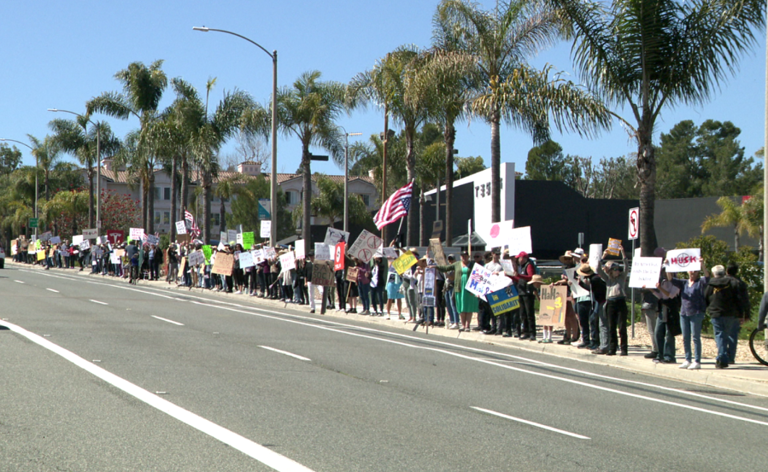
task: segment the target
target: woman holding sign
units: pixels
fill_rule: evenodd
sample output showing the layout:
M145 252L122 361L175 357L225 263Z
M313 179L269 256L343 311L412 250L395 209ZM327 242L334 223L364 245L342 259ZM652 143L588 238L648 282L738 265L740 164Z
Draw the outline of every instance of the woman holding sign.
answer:
M468 252L464 251L461 254L461 260L457 263L445 266L436 266L437 270L444 272L454 272L456 280L461 282L455 289L456 308L460 315L460 320L461 324L460 331L469 331L473 315L479 308L479 302L477 297L466 289L466 286L471 272L470 261Z

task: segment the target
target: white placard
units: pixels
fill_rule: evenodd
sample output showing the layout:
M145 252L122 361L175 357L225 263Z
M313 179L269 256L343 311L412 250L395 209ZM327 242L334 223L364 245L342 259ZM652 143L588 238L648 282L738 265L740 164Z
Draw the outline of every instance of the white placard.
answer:
M326 232L326 235L324 240L324 244L334 246L339 242L343 240L344 242L349 243L349 239L350 233L344 231L329 227Z
M590 295L589 291L580 286L577 279L576 274L576 270L575 266L574 268L566 269L565 272L568 279L568 282L571 289L571 293L574 299Z
M151 245L158 245L159 243L159 237L149 234L146 236L147 243Z
M510 256L516 256L521 252L532 253L531 229L530 225L525 227L510 229L508 232L507 242Z
M84 239L96 239L98 236L98 229L83 229L82 234Z
M114 265L117 265L121 263L120 258L120 256L114 252L113 251L110 255L110 263Z
M247 268L252 267L256 264L252 253L248 251L244 251L239 254L239 260L240 268L243 269Z
M505 276L501 275L493 275L493 272L478 264L474 264L466 285L465 289L475 295L482 300L486 300L485 295L499 290L512 284L512 280Z
M176 229L176 233L179 234L186 234L186 224L184 220L175 222Z
M323 243L315 243L315 260L321 260L328 261L332 260L330 246Z
M391 260L397 259L398 255L396 250L394 249L396 248L388 247L384 247L382 251L383 251L383 256L387 258L388 259L393 259Z
M654 288L659 281L662 262L662 258L658 257L639 257L633 259L628 287L633 288Z
M236 230L230 229L231 230L227 230L227 237L226 241L229 242L236 241L237 237L237 233L238 234Z
M72 238L71 244L74 245L80 245L80 244L84 239L82 235L73 235Z
M40 240L43 241L48 241L51 239L52 233L49 231L40 234Z
M489 238L486 242L486 248L493 248L505 246L509 243L510 235L511 230L514 228L514 220L508 220L503 222L492 223L489 229ZM531 252L530 250L525 252Z
M285 254L279 256L281 267L281 272L286 272L290 270L295 270L295 255L293 251L290 251Z
M87 239L83 239L79 244L80 249L83 251L90 249L90 241Z
M302 260L306 258L305 249L305 239L295 240L295 258L298 260Z
M597 272L601 261L603 250L603 244L590 244L589 249L589 253L588 262L593 271Z
M97 239L97 244L104 244L108 243L108 237L106 236L99 236Z
M144 234L144 229L142 228L130 228L129 231L130 238L133 240L138 241L142 239Z
M663 264L668 273L695 271L699 271L701 268L700 248L686 248L688 249L667 250L666 259Z
M265 261L266 259L264 253L261 249L255 249L249 252L251 253L255 265L257 265Z
M222 242L228 242L227 237L227 233L225 232L220 232L220 237L219 241Z
M53 236L52 238L51 236L50 243L53 244L60 244L61 242L61 238L58 236Z
M237 233L235 239L236 243L242 246L243 244L243 234L241 233Z
M260 223L260 237L264 239L267 239L271 237L271 221L269 220L262 220Z
M347 248L347 255L353 257L354 257L367 263L372 259L377 249L382 245L382 239L364 229L353 244Z
M205 263L205 257L202 251L194 251L188 254L187 259L190 266L196 266Z

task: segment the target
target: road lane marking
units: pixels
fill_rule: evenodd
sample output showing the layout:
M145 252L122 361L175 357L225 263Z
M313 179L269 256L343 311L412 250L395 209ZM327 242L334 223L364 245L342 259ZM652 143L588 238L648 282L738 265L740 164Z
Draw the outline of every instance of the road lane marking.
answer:
M59 291L51 288L47 288L46 290L56 293L60 293Z
M270 347L261 345L257 347L278 353L291 357L304 361L311 361L311 359L301 356L285 351Z
M153 315L151 315L153 318L177 325L182 326L185 324L171 320Z
M563 430L558 429L553 427L503 414L498 412L474 406L471 406L472 409L492 415L518 422L537 427L547 430L562 434L580 439L585 439L589 440L591 438L574 433Z
M22 284L26 284L24 283L26 282L18 280L14 280L14 282Z
M108 305L108 303L103 302L92 299L88 300L90 301L98 304L104 305Z
M3 322L9 329L37 344L62 357L75 365L154 408L238 450L264 464L278 471L312 471L308 468L294 461L208 420L176 405L102 368L51 342L12 323Z

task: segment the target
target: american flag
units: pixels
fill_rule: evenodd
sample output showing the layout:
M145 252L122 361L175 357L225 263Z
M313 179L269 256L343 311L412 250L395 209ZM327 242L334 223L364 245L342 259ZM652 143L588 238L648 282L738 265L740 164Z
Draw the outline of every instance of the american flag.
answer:
M195 223L193 215L187 210L185 210L185 220L189 222L190 230L191 234L196 237L197 236L199 236L201 232Z
M413 180L406 185L399 189L386 200L374 217L374 222L379 229L398 220L408 213L412 198L412 192Z

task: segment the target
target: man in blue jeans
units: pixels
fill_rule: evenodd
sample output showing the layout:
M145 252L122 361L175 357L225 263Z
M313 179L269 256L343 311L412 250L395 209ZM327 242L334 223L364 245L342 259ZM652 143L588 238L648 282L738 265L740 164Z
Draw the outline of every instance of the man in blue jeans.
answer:
M726 276L724 266L718 265L712 268L712 278L708 283L705 293L705 297L707 305L707 313L711 318L715 336L718 352L716 360L716 369L728 368L729 360L727 348L730 342L735 342L733 338L734 325L739 322L738 318L741 306L738 283L733 277Z

